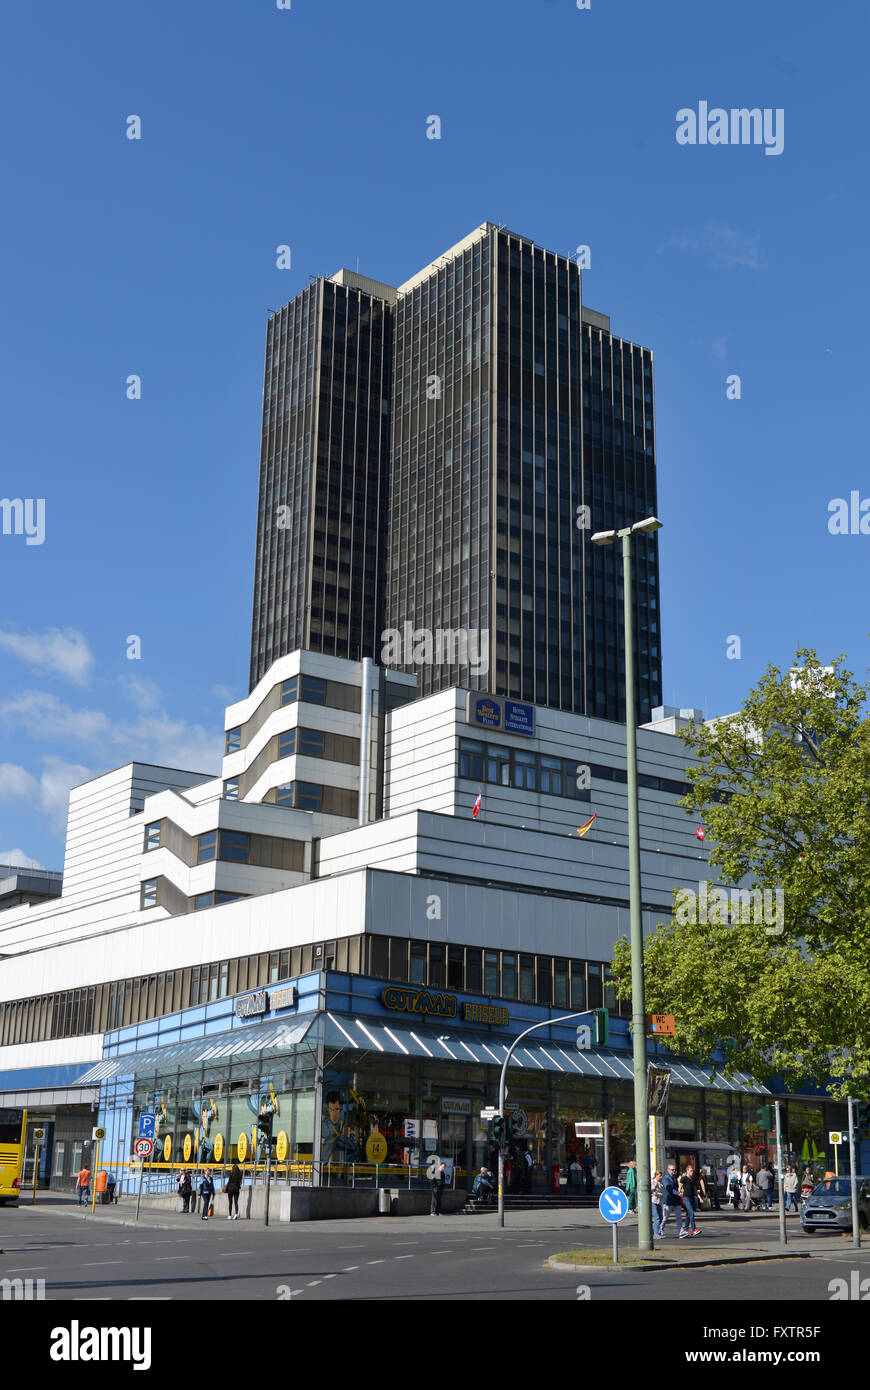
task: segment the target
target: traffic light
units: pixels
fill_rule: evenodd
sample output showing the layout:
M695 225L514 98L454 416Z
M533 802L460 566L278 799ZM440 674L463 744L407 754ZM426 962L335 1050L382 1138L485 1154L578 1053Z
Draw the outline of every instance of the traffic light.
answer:
M607 1009L597 1009L593 1011L593 1031L594 1041L596 1046L607 1045L609 1041L609 1013Z
M765 1131L770 1131L772 1127L772 1108L770 1104L766 1104L759 1107L757 1111L756 1117L758 1125Z
M263 1137L270 1146L271 1146L273 1130L273 1113L270 1111L266 1113L260 1113L257 1118L257 1127L262 1133Z
M500 1115L494 1115L490 1122L490 1133L493 1140L500 1148L503 1146L504 1132L504 1118Z
M514 1138L515 1124L514 1118L511 1114L507 1114L504 1119L505 1135L505 1142L508 1146L512 1143Z
M870 1102L858 1102L854 1109L854 1124L857 1135L859 1133L866 1137L870 1134Z

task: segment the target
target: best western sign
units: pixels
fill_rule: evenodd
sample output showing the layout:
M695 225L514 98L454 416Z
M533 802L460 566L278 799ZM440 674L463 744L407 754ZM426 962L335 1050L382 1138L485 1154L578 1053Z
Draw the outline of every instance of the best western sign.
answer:
M509 1022L509 1011L504 1007L465 1002L460 1008L458 997L428 990L390 986L382 991L381 998L385 1007L392 1010L454 1019L461 1016L465 1021L506 1026Z

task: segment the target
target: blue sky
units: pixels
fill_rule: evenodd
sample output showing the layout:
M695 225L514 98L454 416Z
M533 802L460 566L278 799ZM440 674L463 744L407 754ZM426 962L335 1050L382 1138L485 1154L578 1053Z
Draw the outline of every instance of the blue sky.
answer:
M865 604L870 536L829 534L829 500L870 491L863 417L867 393L866 16L853 6L847 29L818 4L742 0L726 5L595 0L582 12L573 0L446 0L425 7L402 0L297 0L284 12L271 0L155 0L135 5L46 3L13 6L3 21L7 68L0 96L6 152L0 383L6 436L0 496L45 499L45 540L0 534L0 855L60 868L68 786L133 758L217 771L224 703L246 693L266 314L343 263L396 285L484 220L498 221L562 254L590 245L583 302L611 314L613 331L655 348L665 701L718 714L736 708L769 659L784 664L799 644L868 668ZM784 109L784 152L769 157L761 146L678 146L676 112L697 105ZM276 246L292 246L292 270L276 269ZM142 400L125 399L128 375L141 376ZM726 400L726 376L741 376L741 400ZM141 117L142 140L126 139L127 116ZM428 115L441 116L442 139L426 139ZM141 638L142 659L127 660L127 637ZM741 638L741 660L725 657L728 637Z

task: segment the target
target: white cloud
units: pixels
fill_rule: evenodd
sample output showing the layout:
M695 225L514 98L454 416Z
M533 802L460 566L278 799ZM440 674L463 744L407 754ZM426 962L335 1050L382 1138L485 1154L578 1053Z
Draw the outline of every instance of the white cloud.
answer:
M74 708L46 691L27 691L0 703L0 717L8 725L19 728L43 744L51 742L73 743L83 748L100 770L104 770L135 760L215 774L220 770L223 740L222 731L210 731L199 725L171 719L166 713L146 714L133 723L114 722L102 710Z
M16 848L8 851L0 850L0 865L8 865L20 867L42 869L44 866L29 856L21 849Z
M226 704L235 702L239 697L239 692L222 683L217 683L211 687L211 693Z
M28 664L40 670L57 674L84 686L89 680L94 658L86 639L80 632L70 628L62 630L53 628L40 635L29 635L0 631L0 649L4 649Z
M39 783L34 776L19 765L3 762L0 766L0 802L37 802L39 795Z
M129 676L122 678L122 683L130 697L142 712L149 712L159 706L162 696L161 688L153 681L148 678L140 676Z
M767 265L759 246L760 234L749 236L723 224L712 223L703 228L699 233L671 236L658 250L674 249L703 254L713 266L730 269L738 268L759 271L766 269Z

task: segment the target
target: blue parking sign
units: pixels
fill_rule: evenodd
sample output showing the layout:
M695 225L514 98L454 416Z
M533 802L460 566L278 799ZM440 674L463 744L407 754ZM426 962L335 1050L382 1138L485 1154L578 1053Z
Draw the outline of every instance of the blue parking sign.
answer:
M139 1121L138 1138L156 1139L156 1114L152 1112L142 1112L139 1117Z

